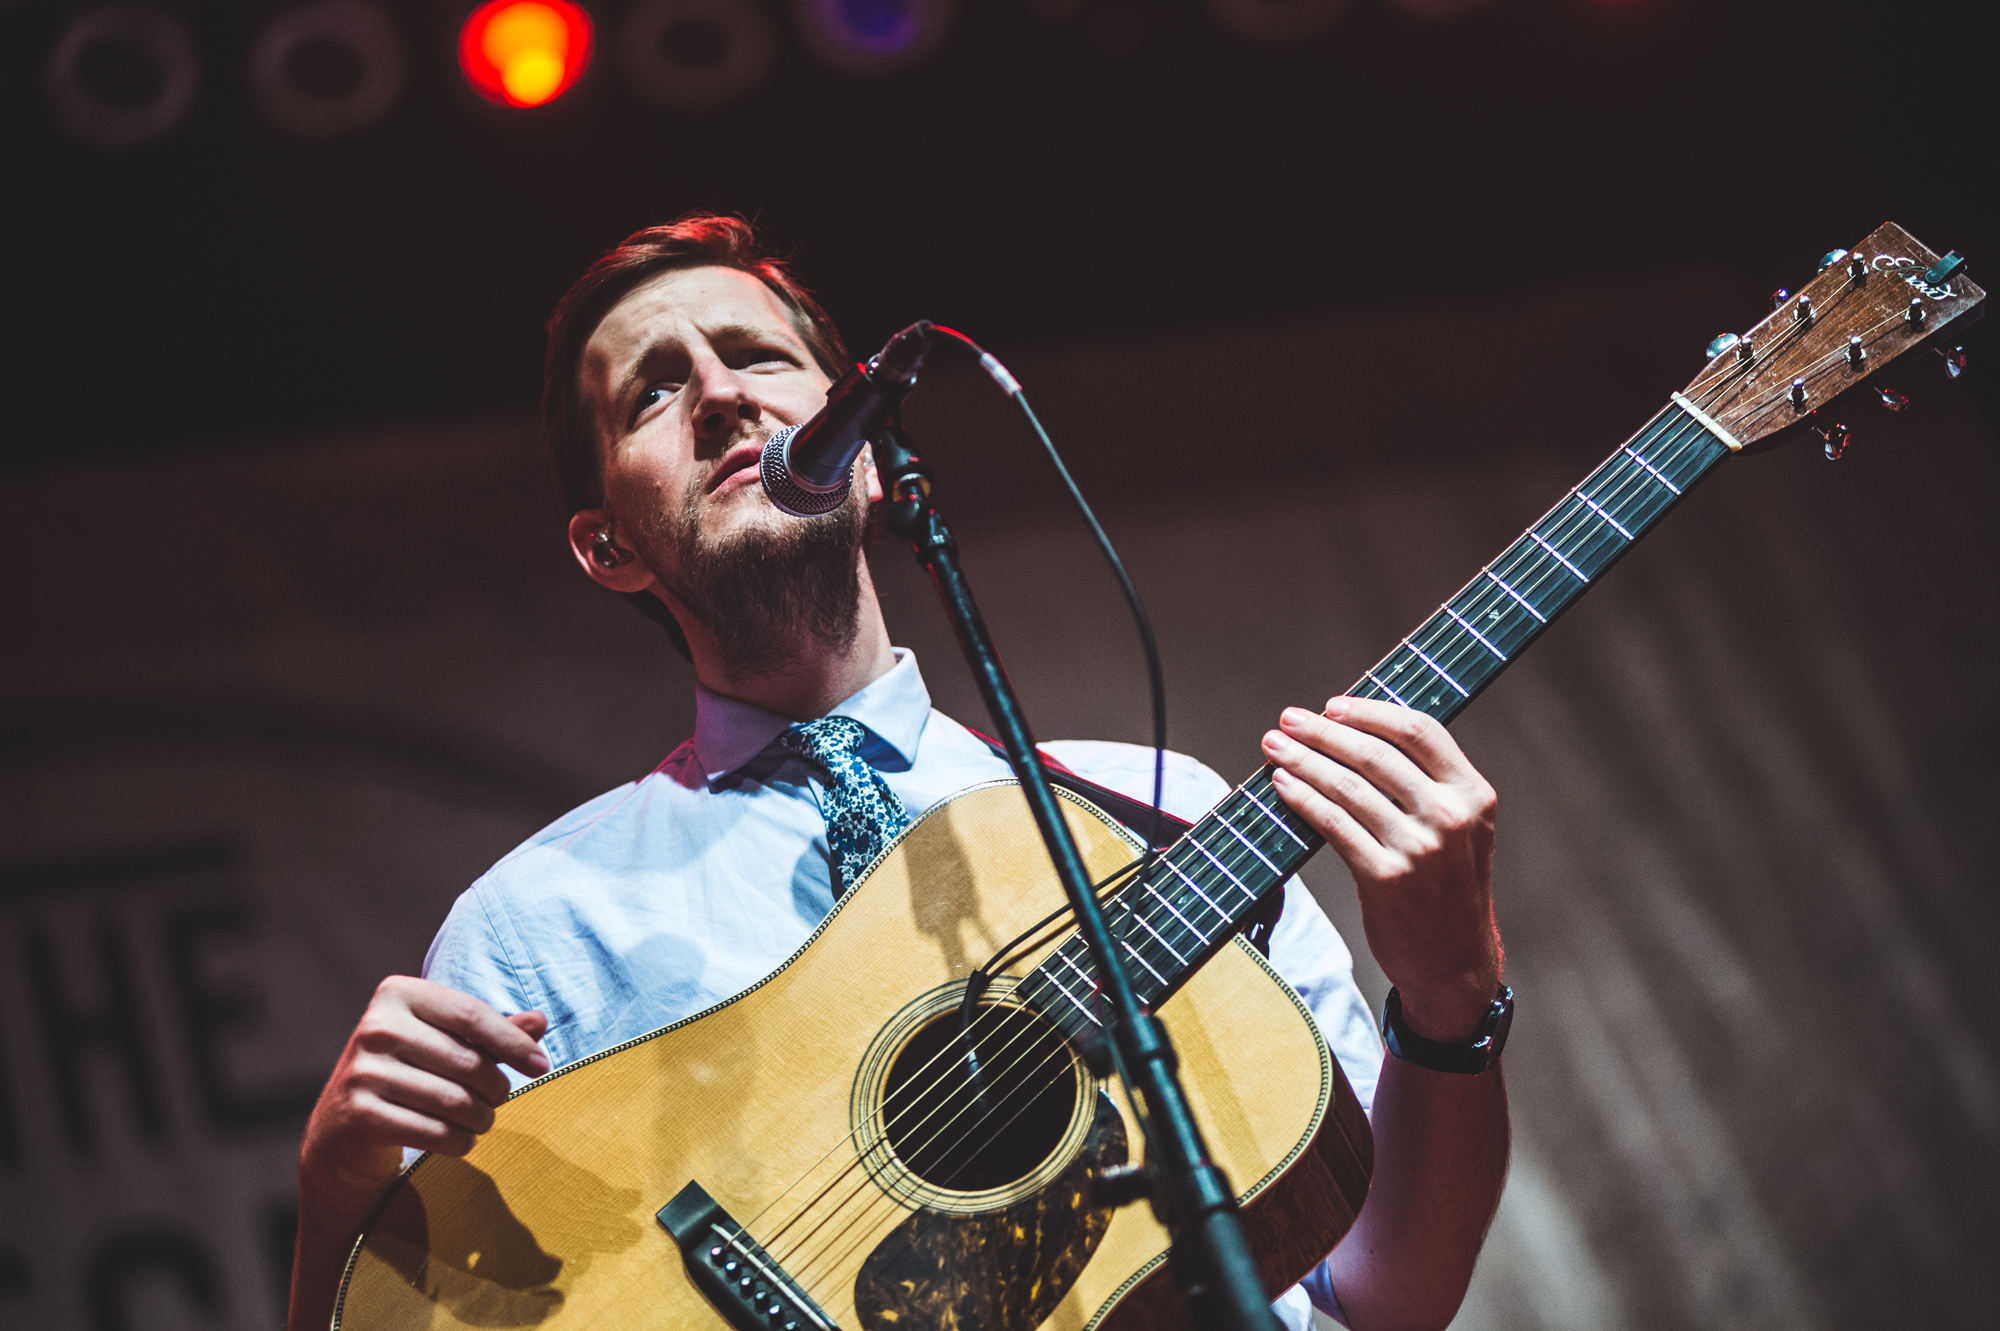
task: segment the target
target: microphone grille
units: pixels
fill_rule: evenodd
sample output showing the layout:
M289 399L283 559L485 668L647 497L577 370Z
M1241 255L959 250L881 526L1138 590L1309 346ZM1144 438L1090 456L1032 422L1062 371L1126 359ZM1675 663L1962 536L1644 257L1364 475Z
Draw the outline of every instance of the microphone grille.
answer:
M840 507L848 499L848 490L844 488L822 493L803 488L792 478L787 456L789 443L802 427L787 426L774 433L764 447L760 460L760 478L767 495L780 510L794 516L805 517L819 516Z

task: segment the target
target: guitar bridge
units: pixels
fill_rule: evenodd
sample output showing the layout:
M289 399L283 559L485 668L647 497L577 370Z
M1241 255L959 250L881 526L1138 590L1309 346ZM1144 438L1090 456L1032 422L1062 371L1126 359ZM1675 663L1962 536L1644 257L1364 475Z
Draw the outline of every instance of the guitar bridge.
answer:
M836 1324L697 1182L690 1181L655 1217L679 1247L691 1279L736 1331L837 1331Z

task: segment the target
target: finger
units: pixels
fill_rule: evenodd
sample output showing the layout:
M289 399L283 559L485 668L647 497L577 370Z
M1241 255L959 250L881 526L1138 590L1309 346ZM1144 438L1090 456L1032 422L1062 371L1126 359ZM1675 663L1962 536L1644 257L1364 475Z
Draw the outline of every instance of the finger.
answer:
M504 1101L510 1086L496 1063L483 1052L449 1032L429 1024L418 1015L393 1003L372 1004L355 1033L355 1043L369 1057L397 1062L463 1086L493 1106Z
M356 1099L365 1094L477 1135L490 1129L494 1121L494 1106L479 1093L459 1082L392 1059L372 1057L356 1063L352 1079Z
M1418 812L1436 784L1430 775L1390 743L1367 732L1299 708L1288 708L1281 714L1280 728L1289 736L1316 749L1359 774L1407 813Z
M1279 768L1313 786L1325 798L1337 804L1353 816L1377 841L1388 842L1397 823L1409 816L1360 771L1281 731L1266 732L1263 743L1264 754Z
M1384 879L1394 873L1403 860L1389 851L1347 810L1327 798L1313 785L1281 766L1273 771L1272 783L1281 798L1298 813L1333 847L1357 878L1367 881Z
M411 1011L428 1024L472 1046L496 1062L508 1064L533 1077L549 1071L547 1055L539 1048L536 1038L479 999L427 982L416 982L422 987L410 990L407 998Z
M453 1156L464 1156L477 1141L477 1134L457 1125L368 1093L357 1094L354 1108L366 1134L378 1142L400 1148L410 1148Z
M529 1036L531 1040L538 1042L545 1036L549 1027L549 1021L545 1014L538 1011L526 1011L509 1014L505 1019Z
M1482 779L1445 727L1427 714L1380 700L1336 696L1327 703L1326 713L1331 719L1379 737L1404 754L1435 781L1458 783Z

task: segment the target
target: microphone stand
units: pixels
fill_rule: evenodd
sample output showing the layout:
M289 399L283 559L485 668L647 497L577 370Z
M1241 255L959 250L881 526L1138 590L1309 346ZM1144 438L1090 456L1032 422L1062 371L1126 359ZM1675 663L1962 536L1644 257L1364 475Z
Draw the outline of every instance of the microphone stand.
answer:
M905 432L891 425L870 438L875 464L884 481L887 529L910 542L916 559L932 576L1093 957L1109 1023L1109 1048L1145 1131L1153 1208L1171 1234L1171 1266L1196 1327L1236 1331L1278 1331L1256 1264L1243 1235L1231 1188L1208 1154L1176 1073L1177 1061L1163 1025L1139 1005L1096 899L1089 876L1035 750L1025 717L961 569L955 540L931 499L931 475Z

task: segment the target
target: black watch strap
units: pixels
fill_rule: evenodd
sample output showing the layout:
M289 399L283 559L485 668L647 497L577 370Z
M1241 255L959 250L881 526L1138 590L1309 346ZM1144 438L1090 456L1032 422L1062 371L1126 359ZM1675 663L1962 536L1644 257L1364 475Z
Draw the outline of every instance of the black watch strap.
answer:
M1451 1043L1431 1041L1409 1029L1403 1022L1400 995L1392 986L1383 1007L1382 1032L1388 1051L1397 1058L1437 1072L1480 1074L1497 1064L1508 1037L1514 1009L1513 990L1503 984L1473 1036L1468 1041Z

